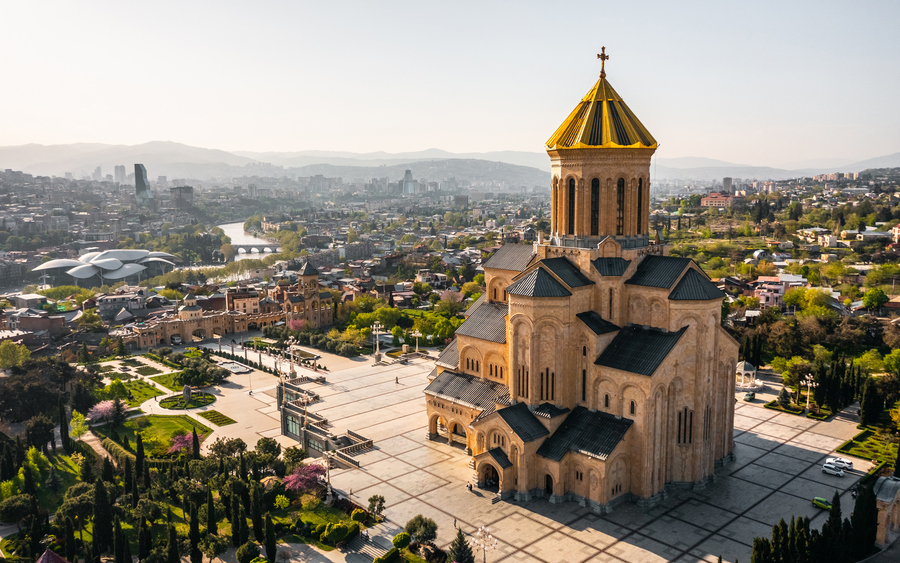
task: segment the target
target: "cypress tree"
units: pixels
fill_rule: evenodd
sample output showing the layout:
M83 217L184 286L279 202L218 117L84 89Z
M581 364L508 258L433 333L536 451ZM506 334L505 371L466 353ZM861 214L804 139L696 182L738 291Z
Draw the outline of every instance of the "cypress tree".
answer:
M189 539L191 547L190 552L190 557L191 563L202 563L202 558L203 556L199 548L200 537L199 522L196 505L191 502L190 508Z
M242 544L241 539L241 526L245 523L241 521L241 509L239 502L239 498L236 494L232 496L231 516L230 520L231 524L232 540L233 547L238 547Z
M250 515L253 527L253 530L255 538L258 543L264 543L265 537L264 523L261 512L261 504L260 500L259 487L258 483L254 483L251 489L251 501L250 505L251 511Z
M195 427L192 432L192 458L196 460L200 460L200 447L199 438Z
M864 485L859 488L859 493L855 502L850 521L852 526L853 559L861 559L867 556L872 550L875 542L877 530L877 511L876 496L871 485Z
M104 457L103 459L101 473L101 479L107 482L111 483L115 483L115 471L111 461L109 457Z
M265 546L266 556L270 563L275 563L277 550L276 545L276 539L273 522L270 514L267 514L265 521Z
M92 483L94 480L93 470L92 465L91 458L86 456L80 467L80 478L82 482L87 483Z
M131 461L130 457L126 457L123 470L123 485L125 493L130 493L132 488L131 483L133 476Z
M457 534L448 551L448 561L459 563L475 563L475 559L471 547L467 541L461 529L457 529ZM755 551L755 544L754 546L754 553ZM763 540L767 542L769 540Z
M71 453L71 446L70 442L68 421L64 399L62 394L59 395L58 402L59 419L60 429L60 439L63 450L67 453Z
M64 531L65 537L65 549L64 554L66 559L71 562L75 562L76 549L74 531L74 526L71 518L66 518Z
M43 534L42 519L34 516L31 520L31 524L29 534L29 551L33 558L37 559L40 554L40 544Z
M239 519L241 524L240 533L241 531L240 543L243 544L249 542L250 531L246 523L246 514L243 506L239 506Z
M37 497L37 489L32 471L26 467L22 473L23 475L23 483L22 487L25 494L28 494Z
M217 535L217 520L212 489L210 486L208 490L207 507L207 533L213 535Z
M122 545L123 559L125 563L132 563L132 556L130 543L124 533L122 535L123 541Z
M84 559L85 563L93 563L93 556L90 544L85 543L84 546L84 551L85 557Z
M139 497L140 497L138 489L138 479L136 473L131 480L131 488L132 508L136 508L138 503Z
M139 520L137 533L138 539L138 559L143 562L149 554L151 547L151 538L149 532L149 527L146 521L142 516Z
M99 480L94 483L93 527L94 545L95 557L99 557L100 554L108 549L112 543L113 528L112 513L110 503L104 482Z
M758 537L753 539L753 543L751 557L751 563L774 563L772 556L770 541L766 538L762 537ZM461 530L458 535L462 535Z
M150 468L148 463L144 462L143 465L143 485L149 492L151 485L151 479Z
M138 432L136 439L135 466L135 471L136 475L144 475L144 465L145 459L144 448L141 434ZM145 481L144 484L145 487L149 486L149 482Z
M247 471L246 462L242 451L239 457L239 478L243 481L247 481Z
M124 556L123 539L124 539L121 527L121 523L117 517L115 520L113 538L113 545L114 559L115 563L125 563Z
M787 535L787 526L782 518L773 528L771 547L772 555L776 560L781 561L787 556L789 556L788 540Z
M792 517L788 529L789 551L787 561L795 562L797 561L798 543L798 529L794 517Z
M178 546L178 537L175 528L170 524L168 527L168 537L167 541L165 563L180 563L180 556Z

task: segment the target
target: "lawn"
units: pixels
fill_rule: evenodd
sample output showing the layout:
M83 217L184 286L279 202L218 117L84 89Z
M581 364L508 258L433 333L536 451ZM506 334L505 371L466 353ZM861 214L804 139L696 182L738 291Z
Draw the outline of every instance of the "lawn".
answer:
M205 411L198 414L202 417L219 426L224 426L236 423L236 421L225 415L217 411Z
M70 456L65 455L60 448L56 454L50 453L47 457L57 474L61 479L61 487L57 493L52 492L46 487L40 487L38 495L38 503L41 508L46 508L52 515L61 504L66 490L78 481L79 467L72 461Z
M122 360L121 359L121 364L130 367L140 367L144 365L144 364L137 360L133 358L127 358Z
M117 441L121 445L126 436L132 446L136 443L136 433L140 431L148 457L164 457L171 443L172 438L176 435L190 434L195 427L202 440L212 432L211 429L185 415L149 415L129 420L116 429L119 437ZM112 438L112 428L108 424L92 428L95 432L104 438L108 437Z
M172 391L177 392L181 392L183 389L183 385L180 385L176 382L176 378L181 372L176 372L167 374L151 377L152 380Z
M213 394L201 392L192 393L190 402L185 406L184 400L181 394L166 398L159 403L162 408L173 410L182 410L206 406L216 401L216 398Z
M155 387L143 381L137 380L124 382L125 387L132 393L133 399L127 400L127 404L132 407L140 405L145 401L156 396L162 395L163 393Z
M896 461L898 444L894 442L890 434L884 434L873 428L867 428L837 448L837 452L867 460L887 461L889 466L893 466L894 459Z
M149 376L156 375L162 373L161 371L156 368L149 366L140 366L135 371L140 375L145 376Z

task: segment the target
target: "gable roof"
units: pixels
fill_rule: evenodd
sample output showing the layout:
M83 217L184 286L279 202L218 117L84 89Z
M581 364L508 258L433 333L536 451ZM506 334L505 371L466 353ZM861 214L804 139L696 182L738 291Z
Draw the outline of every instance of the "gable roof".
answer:
M485 408L494 409L496 403L509 404L509 390L504 384L488 381L473 375L456 373L450 370L445 370L425 388L425 393L471 407L484 409Z
M455 334L503 344L506 340L506 322L505 317L508 312L508 306L485 302L481 305L470 315L466 319L455 332Z
M559 407L549 402L545 402L534 408L533 414L542 418L551 419L569 412L570 409Z
M630 419L616 416L599 411L593 412L584 407L579 406L575 408L553 435L546 439L538 449L537 454L549 459L560 461L570 450L603 460L607 459L624 437L627 430L634 422Z
M676 332L669 332L656 328L646 328L636 325L630 325L622 329L596 360L595 364L651 377L687 329L687 325Z
M581 313L575 315L581 321L596 334L600 335L615 331L620 329L620 327L611 322L604 319L597 313L593 311L588 311Z
M502 418L512 430L517 435L525 442L531 441L549 434L549 432L541 423L529 409L525 403L519 403L509 407L497 410L496 414Z
M595 283L585 276L574 264L564 257L559 257L542 260L541 263L571 288L593 285Z
M685 258L665 256L648 255L640 262L634 275L624 283L641 286L663 288L671 288L681 274L691 261L689 258Z
M512 467L512 464L505 453L501 448L497 447L487 451L487 453L497 462L501 469Z
M536 297L568 297L572 294L550 274L542 268L539 267L534 269L531 273L521 278L507 287L507 295L513 295Z
M490 268L514 271L520 272L526 269L534 257L534 251L533 246L528 245L510 244L503 244L483 265L484 268Z
M467 317L474 313L477 308L487 300L486 297L487 293L485 292L480 295L468 308L467 310L463 312L463 316Z
M594 260L592 264L601 276L613 276L618 277L624 274L631 262L620 257L606 258L601 257Z
M702 301L725 298L725 294L702 273L691 267L669 295L668 299L673 300L698 300Z
M459 356L456 339L453 339L439 355L436 361L436 364L452 369L458 368Z
M307 261L303 263L303 264L297 273L299 276L303 276L318 275L319 271Z

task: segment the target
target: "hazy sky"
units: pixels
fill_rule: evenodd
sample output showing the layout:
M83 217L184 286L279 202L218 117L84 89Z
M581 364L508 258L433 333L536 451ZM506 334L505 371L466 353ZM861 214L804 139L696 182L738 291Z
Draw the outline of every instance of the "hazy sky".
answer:
M743 163L783 166L810 159L838 157L857 160L900 151L900 6L898 1L610 2L518 2L226 1L209 2L47 2L11 1L3 3L0 43L0 145L93 142L135 144L159 139L224 150L287 151L308 149L400 152L434 147L453 151L542 150L544 142L594 83L600 68L595 54L606 45L608 79L661 144L660 157L703 156Z

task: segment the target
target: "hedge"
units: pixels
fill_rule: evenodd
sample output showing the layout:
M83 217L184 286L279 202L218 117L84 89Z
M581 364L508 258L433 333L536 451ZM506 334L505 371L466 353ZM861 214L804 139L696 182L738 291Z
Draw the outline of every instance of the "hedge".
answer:
M389 551L386 552L383 556L375 558L372 563L392 563L400 560L400 551L396 547L392 547Z
M793 409L781 406L776 399L770 402L763 404L765 408L778 411L783 412L794 415L802 415L805 409L806 408Z
M102 446L106 449L118 465L123 465L126 459L130 459L133 467L136 459L136 456L123 448L122 446L115 442L110 438L106 438L101 441Z

